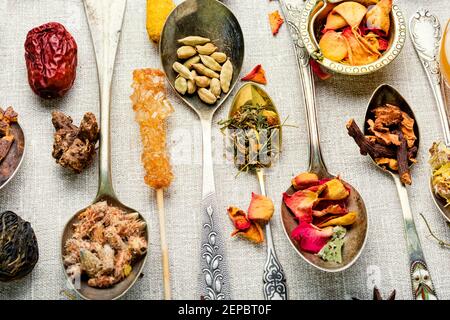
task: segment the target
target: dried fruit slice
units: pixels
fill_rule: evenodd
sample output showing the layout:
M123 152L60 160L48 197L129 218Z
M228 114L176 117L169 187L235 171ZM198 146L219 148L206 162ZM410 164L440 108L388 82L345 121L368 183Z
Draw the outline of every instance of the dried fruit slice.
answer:
M250 71L246 76L241 79L243 81L251 81L262 84L267 84L267 81L265 76L265 72L261 64L259 64Z
M373 52L374 48L368 47L366 42L362 36L358 36L360 35L352 29L348 28L342 32L342 34L346 40L348 45L348 59L351 65L364 65L369 64L375 61L379 58L380 54L375 52Z
M248 219L253 220L263 223L267 223L272 217L274 212L274 205L271 199L262 195L252 193L252 197L248 211Z
M392 0L381 0L373 7L368 11L366 15L366 19L367 27L371 29L378 29L383 31L385 35L389 35L390 23L390 13L392 9Z
M319 179L316 173L304 172L299 174L291 180L292 186L297 190L302 190L319 184Z
M325 33L322 37L319 43L319 46L324 56L329 59L334 61L339 62L347 57L348 53L348 49L347 42L341 33L330 30Z
M367 8L363 5L357 2L351 1L347 1L349 2L344 2L335 7L332 12L340 15L347 23L349 25L354 28L358 27L366 14Z
M326 245L330 238L333 234L333 228L329 227L322 229L316 227L310 223L304 222L300 222L300 224L293 230L291 235L293 239L298 240L301 250L303 250L312 253L317 253Z
M275 11L269 14L269 21L271 28L272 34L275 35L277 34L281 26L284 22L283 18L280 15L278 10Z

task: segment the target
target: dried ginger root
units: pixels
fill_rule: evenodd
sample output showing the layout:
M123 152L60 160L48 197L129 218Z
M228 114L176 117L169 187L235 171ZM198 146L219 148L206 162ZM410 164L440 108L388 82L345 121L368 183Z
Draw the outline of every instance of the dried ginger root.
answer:
M169 158L166 152L166 139L165 120L173 111L173 107L166 98L165 82L164 73L156 69L142 69L133 71L133 82L132 87L134 91L130 98L132 102L135 113L135 119L140 127L140 133L143 145L143 150L141 159L146 173L144 179L146 184L157 190L168 187L173 179Z

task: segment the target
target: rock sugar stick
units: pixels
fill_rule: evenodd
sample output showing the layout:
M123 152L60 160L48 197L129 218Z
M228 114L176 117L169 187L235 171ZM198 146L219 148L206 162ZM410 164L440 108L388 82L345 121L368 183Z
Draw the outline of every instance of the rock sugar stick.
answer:
M166 152L166 120L173 111L173 107L166 98L165 81L164 73L156 69L142 69L133 71L133 82L132 87L134 91L131 97L136 122L139 124L141 137L143 146L142 158L142 162L145 169L145 183L156 190L156 194L159 214L164 282L164 292L166 300L171 300L171 295L169 265L168 250L165 231L165 222L163 190L169 187L173 178L169 158Z

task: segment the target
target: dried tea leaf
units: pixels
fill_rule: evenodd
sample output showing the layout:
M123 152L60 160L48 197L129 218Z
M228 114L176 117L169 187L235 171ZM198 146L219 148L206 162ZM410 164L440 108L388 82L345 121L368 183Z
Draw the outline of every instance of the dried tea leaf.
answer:
M348 56L348 49L347 42L340 32L336 32L331 30L325 33L322 37L319 43L319 48L320 46L321 51L325 57L331 60L339 62L344 59Z
M281 26L284 22L283 18L280 15L278 10L275 11L269 14L269 21L273 36L274 34L275 36L278 32Z
M253 193L252 192L252 197L248 211L248 217L250 220L254 220L258 222L265 223L269 222L273 215L274 211L274 205L271 199L265 196Z
M267 81L265 76L265 72L261 65L262 64L259 64L250 71L246 76L241 79L243 81L251 81L262 84L267 84Z

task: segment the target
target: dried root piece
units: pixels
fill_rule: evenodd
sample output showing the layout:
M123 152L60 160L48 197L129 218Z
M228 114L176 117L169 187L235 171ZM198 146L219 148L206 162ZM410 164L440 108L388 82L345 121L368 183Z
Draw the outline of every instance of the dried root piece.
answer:
M64 167L72 170L76 173L80 173L91 164L96 152L95 148L99 135L99 130L96 118L93 114L89 112L85 114L81 122L80 127L75 126L71 117L66 115L61 112L52 112L52 122L55 129L53 149L52 156L56 159L57 163Z

